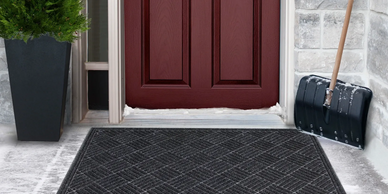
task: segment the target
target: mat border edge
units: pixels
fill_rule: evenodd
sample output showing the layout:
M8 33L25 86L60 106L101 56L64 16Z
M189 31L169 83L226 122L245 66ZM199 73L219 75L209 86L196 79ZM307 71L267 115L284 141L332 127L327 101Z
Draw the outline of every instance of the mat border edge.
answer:
M60 187L57 192L57 194L60 194L68 192L67 191L68 185L72 182L72 178L74 178L74 175L83 158L86 153L86 150L91 142L96 131L98 131L99 128L91 128L85 138L79 150L78 150L76 155L67 173L64 178Z
M68 185L72 182L72 178L74 178L74 175L83 158L86 153L86 150L91 142L95 133L100 130L104 130L131 129L140 129L144 130L161 129L171 129L175 130L179 129L202 130L241 130L237 128L154 128L156 127L150 128L145 128L123 127L92 127L89 131L84 140L74 159L57 192L57 194L66 194ZM296 129L290 128L288 129L259 129L262 130L272 130L276 131L289 130L294 130L300 133L304 134L309 135L317 151L321 151L322 154L318 154L323 162L328 173L333 182L333 184L339 193L347 194L343 187L338 177L335 173L335 171L330 162L324 150L318 141L317 137L301 132ZM254 128L246 129L244 128L243 130L255 130Z

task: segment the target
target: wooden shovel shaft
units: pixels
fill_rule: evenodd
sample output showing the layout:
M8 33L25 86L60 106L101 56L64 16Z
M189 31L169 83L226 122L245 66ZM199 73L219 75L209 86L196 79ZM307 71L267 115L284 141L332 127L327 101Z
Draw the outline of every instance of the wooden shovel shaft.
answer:
M333 70L332 76L329 88L329 92L327 92L327 94L325 104L326 106L330 106L331 102L332 92L334 89L336 84L341 61L345 43L347 33L350 19L353 5L354 0L349 0L347 8L344 22L341 36L337 53L335 63Z

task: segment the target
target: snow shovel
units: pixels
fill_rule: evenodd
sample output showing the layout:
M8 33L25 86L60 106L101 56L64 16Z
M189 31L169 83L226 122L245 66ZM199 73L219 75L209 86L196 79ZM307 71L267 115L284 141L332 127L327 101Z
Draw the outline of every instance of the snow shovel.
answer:
M307 133L323 137L363 149L365 140L366 123L370 102L372 98L372 91L368 88L352 84L346 83L337 79L338 74L350 18L353 4L353 0L349 0L342 32L336 58L331 80L326 78L315 75L304 76L300 81L296 96L294 114L294 121L297 128Z

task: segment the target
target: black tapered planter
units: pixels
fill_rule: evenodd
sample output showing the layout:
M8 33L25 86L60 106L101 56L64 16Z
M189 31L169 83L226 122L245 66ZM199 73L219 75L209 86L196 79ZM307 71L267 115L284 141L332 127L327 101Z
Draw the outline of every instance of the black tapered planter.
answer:
M53 37L43 36L32 40L30 40L26 43L20 40L5 40L6 54L8 66L12 96L16 127L18 140L25 141L58 141L62 133L64 118L66 95L68 82L69 64L70 60L71 44L67 42L58 42Z

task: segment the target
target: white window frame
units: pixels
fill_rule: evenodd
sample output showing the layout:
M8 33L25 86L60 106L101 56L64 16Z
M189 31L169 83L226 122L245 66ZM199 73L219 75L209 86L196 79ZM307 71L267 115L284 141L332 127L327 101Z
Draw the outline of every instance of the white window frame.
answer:
M123 118L123 112L125 104L125 62L124 58L125 54L124 33L124 0L108 0L108 45L109 49L108 54L109 59L107 64L95 63L85 63L86 51L86 35L82 34L80 39L73 44L73 118L73 122L78 123L83 119L87 112L86 70L96 69L108 69L109 81L109 122L112 124L117 124L121 122ZM279 103L283 110L282 115L285 123L293 125L294 95L294 42L295 4L293 0L281 0L281 21L280 52L280 70Z

